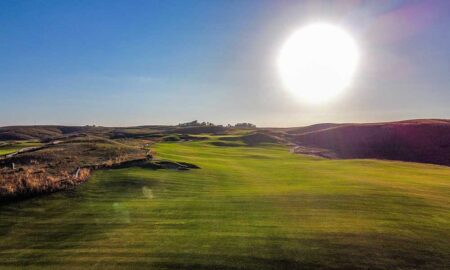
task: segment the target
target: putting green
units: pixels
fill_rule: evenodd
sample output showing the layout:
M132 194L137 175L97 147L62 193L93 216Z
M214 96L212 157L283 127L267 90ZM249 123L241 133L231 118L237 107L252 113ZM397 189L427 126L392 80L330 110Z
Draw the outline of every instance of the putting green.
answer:
M291 154L285 146L268 145L256 147L237 146L233 147L211 145L209 141L164 143L156 145L154 150L159 158L192 163L202 168L188 171L152 170L139 168L99 171L85 184L73 190L0 206L0 268L23 269L43 268L66 269L349 269L449 269L450 262L450 168L439 166L409 163L368 160L327 160Z

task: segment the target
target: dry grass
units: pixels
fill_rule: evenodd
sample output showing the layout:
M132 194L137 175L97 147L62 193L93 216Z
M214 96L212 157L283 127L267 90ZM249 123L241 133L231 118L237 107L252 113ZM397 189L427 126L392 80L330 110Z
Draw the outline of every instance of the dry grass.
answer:
M14 170L2 169L0 172L1 177L0 182L0 197L7 198L15 197L21 195L29 195L47 192L53 192L77 185L87 180L90 175L91 170L88 168L81 168L77 176L73 173L66 171L60 171L58 175L53 174L49 174L47 170L29 167L25 169L18 169Z
M84 137L71 138L58 145L49 145L49 147L33 152L20 154L12 158L0 161L0 198L6 199L56 191L69 188L84 182L90 177L91 170L97 168L112 167L116 165L138 159L145 159L147 151L140 147L99 137L91 136L82 136Z

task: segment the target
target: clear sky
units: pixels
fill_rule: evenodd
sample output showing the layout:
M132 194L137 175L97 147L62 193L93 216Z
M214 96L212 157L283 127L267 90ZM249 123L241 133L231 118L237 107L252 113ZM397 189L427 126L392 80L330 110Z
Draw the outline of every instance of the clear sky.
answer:
M101 1L2 0L0 4L0 125L45 124L125 126L151 124L175 124L196 119L222 124L246 121L262 126L297 126L322 122L367 122L416 118L450 118L450 1L299 1L227 0ZM282 43L294 31L311 21L323 21L344 27L355 37L361 52L360 64L351 88L331 102L312 106L298 101L282 87L276 67L276 59Z

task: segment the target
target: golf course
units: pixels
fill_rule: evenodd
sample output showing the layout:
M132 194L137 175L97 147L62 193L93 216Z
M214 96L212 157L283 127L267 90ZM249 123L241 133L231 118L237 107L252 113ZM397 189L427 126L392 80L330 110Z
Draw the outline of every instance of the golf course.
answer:
M149 146L155 159L194 164L200 168L187 170L155 169L136 167L95 171L87 182L72 189L19 201L0 204L0 269L253 269L446 269L450 264L450 167L404 162L363 159L334 160L292 153L287 145L266 143L250 146L212 135L203 140L175 142L159 142Z
M16 142L12 143L6 143L2 144L1 140L0 142L0 156L6 155L17 152L18 151L22 149L33 147L36 147L41 145L41 143L33 141Z

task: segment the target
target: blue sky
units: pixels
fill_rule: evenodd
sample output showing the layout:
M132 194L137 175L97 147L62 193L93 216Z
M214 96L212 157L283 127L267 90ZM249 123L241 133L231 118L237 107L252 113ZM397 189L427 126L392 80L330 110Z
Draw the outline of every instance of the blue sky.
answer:
M450 118L450 5L445 1L331 1L235 1L231 0L165 1L20 1L0 0L0 125L34 124L97 125L120 126L151 124L175 124L196 119L222 124L246 121L262 126L296 126L322 122L367 122L419 118ZM329 103L311 106L294 99L282 86L276 68L276 56L283 42L292 32L311 21L324 21L345 27L357 39L361 52L361 63L352 86L346 93Z

